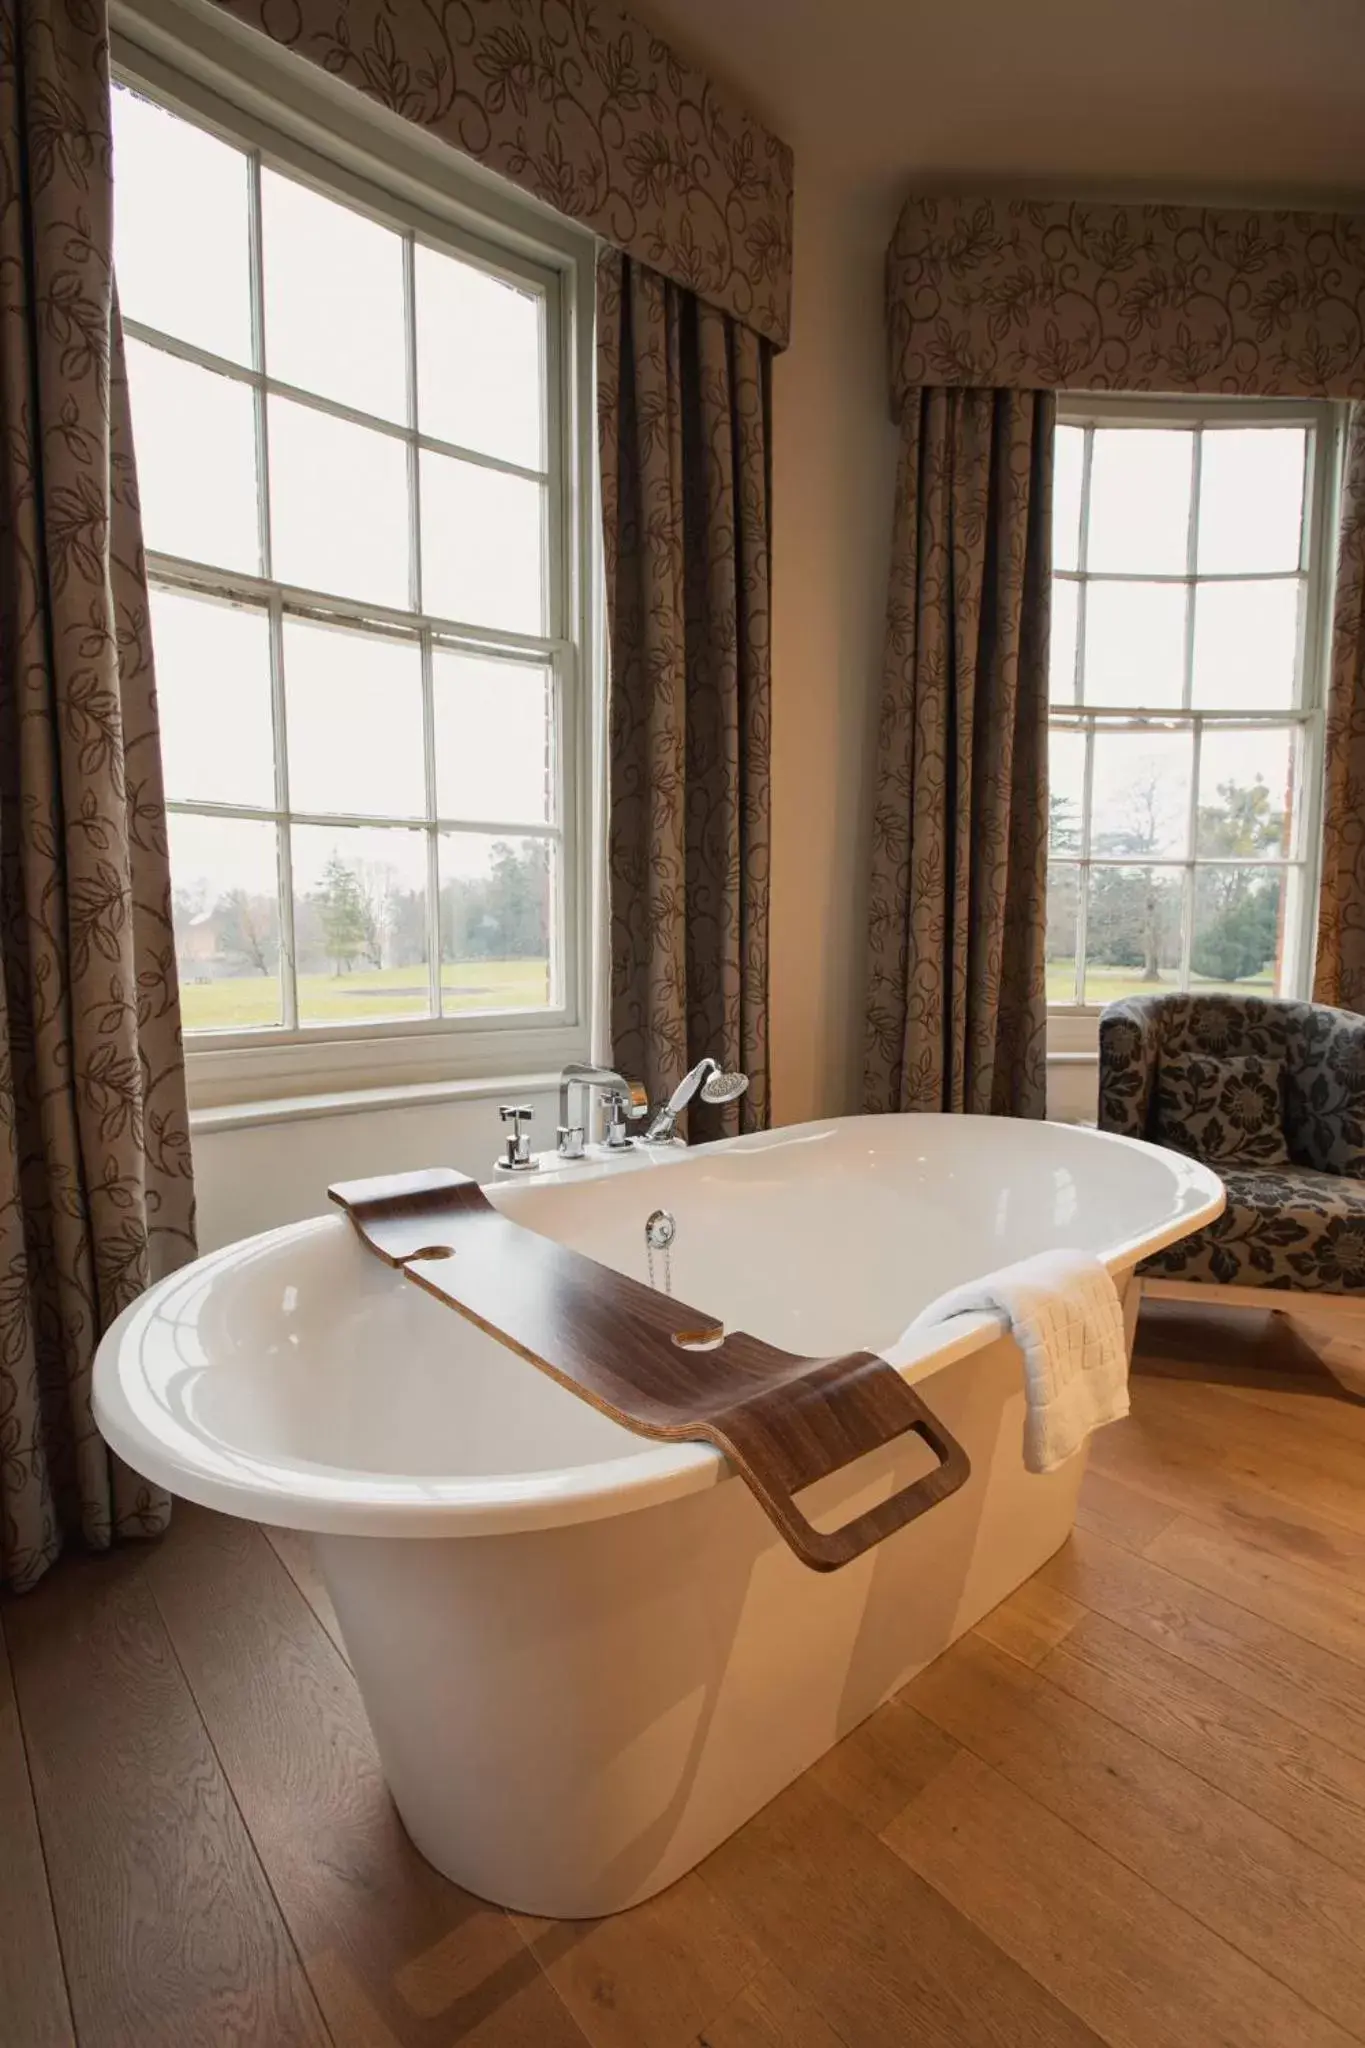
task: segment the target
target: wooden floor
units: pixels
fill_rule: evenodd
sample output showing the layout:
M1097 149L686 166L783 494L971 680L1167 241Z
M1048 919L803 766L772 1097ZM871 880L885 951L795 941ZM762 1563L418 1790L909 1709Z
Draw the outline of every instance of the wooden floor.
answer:
M1145 1319L1133 1419L1096 1439L1078 1533L1044 1571L685 1880L638 1911L598 1924L533 1923L485 1906L438 1877L407 1844L385 1797L365 1719L305 1540L183 1508L163 1544L65 1564L33 1594L0 1607L0 2043L6 2048L336 2044L336 2048L684 2048L960 2048L1114 2043L1129 2048L1345 2048L1365 2041L1365 1407L1340 1398L1270 1322Z

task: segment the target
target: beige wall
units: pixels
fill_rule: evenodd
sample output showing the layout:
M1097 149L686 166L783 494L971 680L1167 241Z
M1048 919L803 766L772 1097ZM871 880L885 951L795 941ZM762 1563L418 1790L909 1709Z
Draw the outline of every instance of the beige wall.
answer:
M328 1212L327 1188L338 1181L447 1164L484 1182L494 1178L494 1162L502 1153L505 1134L498 1115L499 1094L510 1094L533 1107L536 1148L553 1147L558 1104L553 1094L529 1085L465 1099L341 1114L300 1115L233 1126L220 1115L199 1119L192 1135L200 1252L209 1252L248 1235Z
M803 149L797 210L793 341L774 371L773 847L770 1021L774 1120L783 1123L860 1108L861 1032L871 788L896 439L886 400L882 298L883 252L894 221L894 204L877 208Z

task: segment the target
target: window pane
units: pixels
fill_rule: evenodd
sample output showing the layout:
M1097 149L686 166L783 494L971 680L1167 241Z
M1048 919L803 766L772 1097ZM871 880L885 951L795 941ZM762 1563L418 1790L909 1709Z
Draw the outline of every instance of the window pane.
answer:
M548 668L488 659L438 646L433 664L438 812L442 817L494 822L542 823L551 821L554 783L552 682Z
M427 887L426 834L416 830L295 825L292 834L299 1023L360 1024L429 1014L426 908Z
M532 481L425 451L420 456L423 605L428 612L457 621L533 634L544 631L543 552L543 487Z
M1140 855L1166 859L1183 859L1187 848L1193 743L1191 731L1096 731L1094 738L1090 848L1091 855L1129 858Z
M1196 587L1193 671L1193 704L1200 709L1280 709L1293 704L1298 661L1300 618L1300 584L1296 578L1284 581L1202 584Z
M1294 802L1296 737L1293 729L1232 728L1206 725L1201 742L1197 853L1201 857L1280 859L1290 853Z
M1202 436L1198 560L1201 574L1291 571L1299 568L1306 438L1303 428L1208 429Z
M166 794L169 799L254 806L275 808L274 759L268 616L262 610L154 587L150 593L162 759Z
M115 264L122 313L128 317L245 365L251 362L250 275L247 156L241 151L123 88L113 90L115 226Z
M148 549L223 567L259 573L259 560L253 399L249 387L131 339L126 346L144 541Z
M380 603L395 609L409 606L407 455L400 439L358 426L286 399L269 399L269 438L273 567L276 578L293 585Z
M1094 571L1134 574L1186 574L1193 438L1189 431L1165 429L1097 429L1094 434L1090 490L1087 568Z
M1178 707L1182 702L1185 655L1186 586L1176 584L1090 582L1087 588L1084 669L1084 701L1090 704L1155 709Z
M542 340L543 303L538 296L510 285L472 265L419 243L415 249L418 422L424 434L527 467L540 468L544 463Z
M174 929L184 1025L187 1030L220 1030L277 1026L283 1018L279 965L278 868L276 829L272 823L207 818L171 812L168 819Z
M453 833L441 836L441 978L443 1015L548 1007L552 1000L555 878L552 847L545 840Z
M1077 938L1077 915L1079 899L1079 869L1067 862L1053 862L1049 864L1047 886L1046 964L1047 1000L1052 1003L1074 1003L1076 999L1075 953Z
M402 240L395 232L267 168L261 177L266 363L271 377L398 422L407 419L407 392Z
M1055 704L1076 702L1076 661L1079 599L1078 582L1057 578L1052 582L1052 614L1050 626L1050 697Z
M1191 958L1191 988L1232 987L1244 993L1273 994L1278 986L1283 880L1281 872L1202 866L1196 870L1193 939Z
M1182 878L1178 871L1133 867L1092 868L1088 887L1084 1002L1100 1005L1129 994L1149 992L1158 987L1179 985Z
M288 618L283 629L291 807L296 811L420 817L426 812L420 650L416 641Z
M1079 543L1085 430L1063 425L1057 427L1055 435L1053 485L1053 566L1057 569L1076 569L1079 565Z
M1078 855L1082 851L1083 796L1086 741L1083 732L1054 727L1049 734L1048 768L1049 786L1049 842L1053 853Z

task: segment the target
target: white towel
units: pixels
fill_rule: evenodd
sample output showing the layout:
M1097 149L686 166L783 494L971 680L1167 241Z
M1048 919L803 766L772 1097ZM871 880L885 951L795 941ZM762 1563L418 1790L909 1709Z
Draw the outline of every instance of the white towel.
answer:
M982 1311L1003 1314L1024 1355L1026 1416L1024 1439L1024 1463L1030 1472L1049 1472L1070 1457L1095 1429L1129 1414L1128 1358L1122 1305L1115 1284L1103 1264L1089 1253L1076 1250L1046 1251L945 1293L917 1315L910 1329L938 1324L957 1314Z

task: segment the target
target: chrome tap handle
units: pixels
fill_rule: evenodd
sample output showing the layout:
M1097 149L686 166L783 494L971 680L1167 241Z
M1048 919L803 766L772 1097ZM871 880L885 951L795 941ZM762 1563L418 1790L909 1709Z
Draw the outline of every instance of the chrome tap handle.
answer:
M619 1151L630 1148L634 1142L627 1123L638 1121L648 1114L648 1102L643 1089L639 1084L631 1083L627 1091L611 1090L605 1096L609 1117L605 1138L608 1150Z
M536 1170L538 1162L532 1157L529 1130L525 1128L533 1119L533 1111L529 1105L501 1104L498 1113L504 1125L511 1125L511 1130L506 1139L505 1155L495 1162L497 1169L503 1172L522 1172Z

